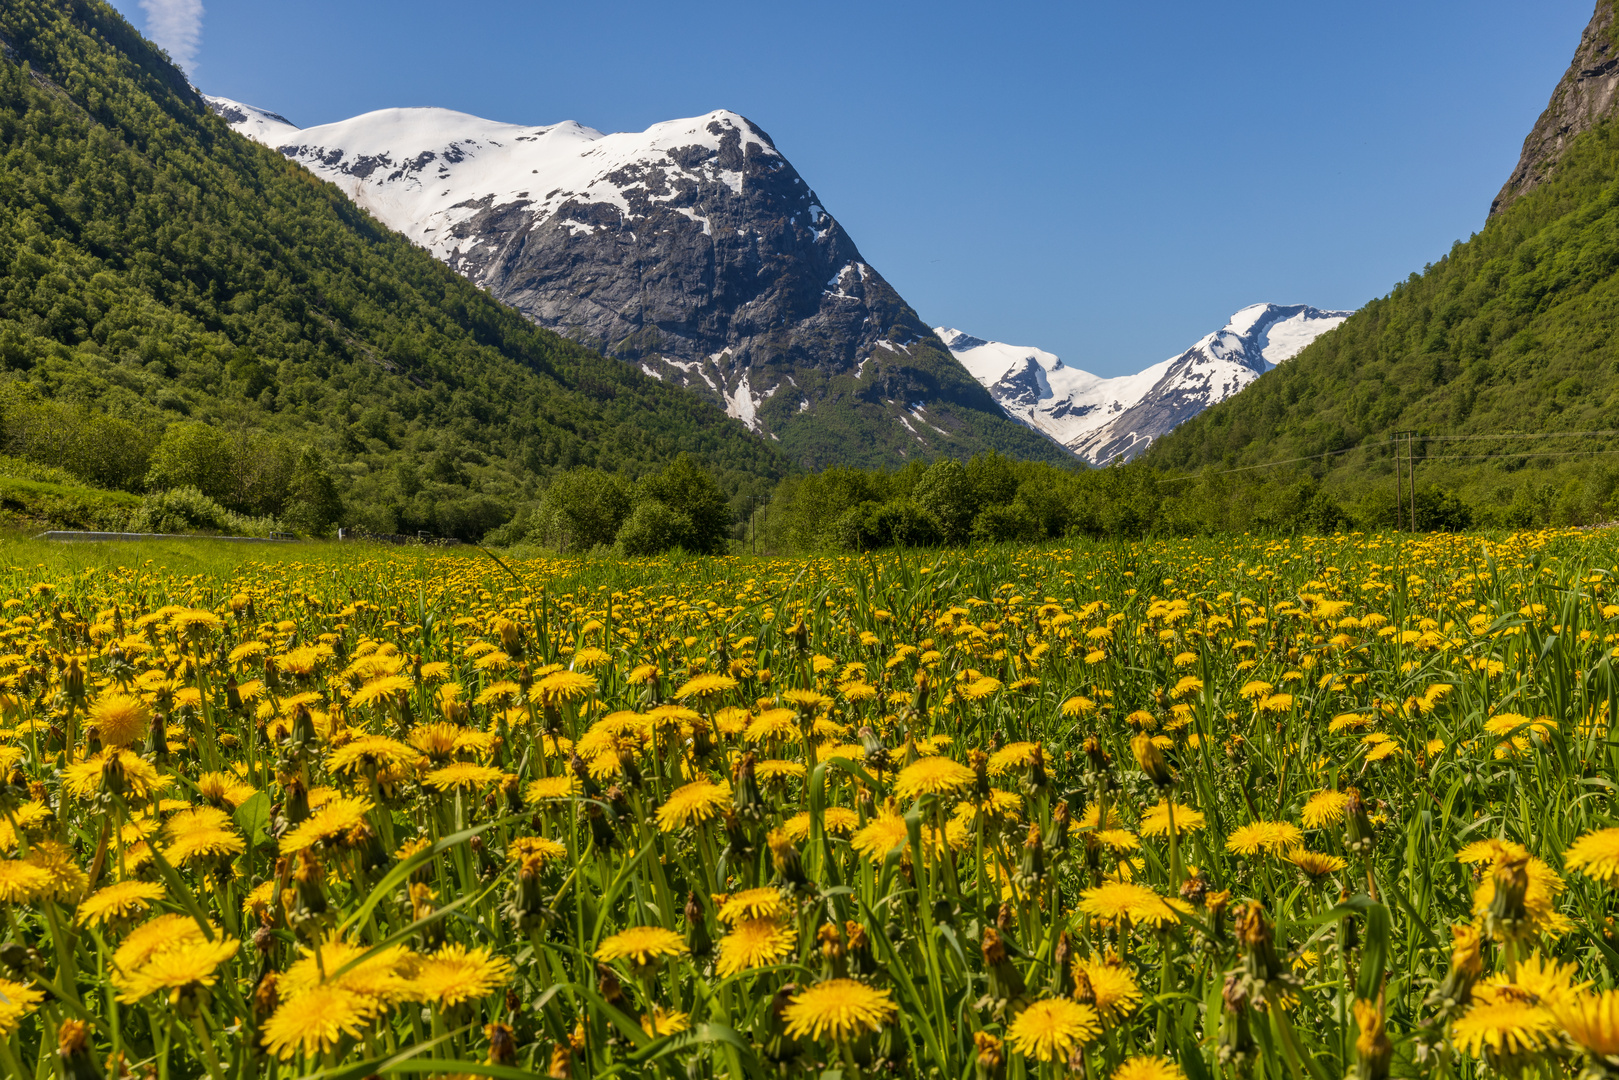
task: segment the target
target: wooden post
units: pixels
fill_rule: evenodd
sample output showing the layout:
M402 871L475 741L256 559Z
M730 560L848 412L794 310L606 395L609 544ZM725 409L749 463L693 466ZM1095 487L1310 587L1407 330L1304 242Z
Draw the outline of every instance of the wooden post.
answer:
M1403 475L1404 466L1400 460L1399 445L1399 433L1394 433L1393 442L1394 462L1396 466L1397 493L1396 508L1396 531L1403 531L1404 506Z
M1411 503L1411 525L1413 534L1417 531L1417 523L1415 511L1415 469L1414 446L1414 432L1407 431L1407 449L1410 466L1409 488Z

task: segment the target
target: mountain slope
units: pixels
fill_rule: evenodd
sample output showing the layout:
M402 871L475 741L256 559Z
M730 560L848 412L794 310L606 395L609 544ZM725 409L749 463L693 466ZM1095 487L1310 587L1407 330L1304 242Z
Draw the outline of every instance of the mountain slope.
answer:
M888 465L919 453L961 455L992 448L1021 456L1061 460L1061 451L1008 419L874 268L762 129L727 110L655 125L644 132L608 134L571 122L537 126L505 124L438 108L387 109L328 125L299 130L278 115L216 97L210 103L235 129L274 148L338 186L363 207L538 323L629 362L647 374L696 391L774 442L792 459L811 469L831 464Z
M12 388L86 405L153 430L184 419L241 432L265 431L317 446L332 463L360 524L380 529L449 529L455 507L477 509L458 518L465 533L532 491L534 481L553 468L583 463L638 473L692 450L725 476L729 490L762 490L786 468L778 453L692 396L536 327L355 209L340 193L279 156L235 135L209 111L181 74L104 3L81 0L0 0L0 264L8 267L0 297L0 363Z
M1105 379L1066 365L1054 355L1040 350L985 341L954 329L938 328L940 338L1011 416L1044 433L1096 466L1120 457L1130 460L1187 418L1227 398L1346 319L1351 312L1325 311L1304 305L1257 304L1238 311L1223 329L1205 336L1183 353L1132 375Z
M1340 327L1243 393L1193 419L1152 447L1143 460L1162 467L1240 466L1329 454L1313 467L1341 484L1386 486L1393 499L1389 441L1395 432L1413 430L1425 437L1414 444L1425 481L1479 503L1578 498L1580 484L1605 485L1617 440L1601 434L1619 425L1619 122L1609 112L1555 156L1542 159L1541 180L1490 217L1482 231L1350 318Z

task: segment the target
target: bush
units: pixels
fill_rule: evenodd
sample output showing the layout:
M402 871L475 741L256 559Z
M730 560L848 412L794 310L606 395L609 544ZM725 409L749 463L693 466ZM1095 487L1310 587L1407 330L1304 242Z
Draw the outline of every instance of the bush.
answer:
M945 542L944 530L933 516L911 499L899 497L880 504L870 501L859 504L842 514L832 529L833 541L847 550L870 550L889 546L922 547L937 546Z
M272 518L251 518L232 512L195 488L185 487L151 494L145 497L130 521L130 531L172 534L198 532L209 532L219 534L266 536L277 529L277 522Z
M1008 505L997 505L988 507L979 514L973 524L972 535L975 540L998 543L1034 541L1043 537L1044 530L1040 521L1023 502L1014 502Z
M637 489L641 498L660 503L685 519L688 525L677 546L697 554L716 554L726 550L734 517L730 504L708 471L690 454L681 454L662 471L642 480Z
M586 551L613 543L631 512L631 488L621 477L586 467L559 475L546 491L539 506L527 523L526 538L561 552Z
M693 523L687 515L656 499L645 499L634 508L617 535L616 544L622 554L629 557L650 556L684 546L693 531Z

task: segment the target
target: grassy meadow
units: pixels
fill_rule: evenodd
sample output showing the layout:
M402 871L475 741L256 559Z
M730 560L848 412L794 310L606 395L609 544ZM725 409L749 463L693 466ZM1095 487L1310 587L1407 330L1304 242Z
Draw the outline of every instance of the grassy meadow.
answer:
M22 1077L778 1077L1086 1077L1134 1080L1619 1075L1619 830L1615 815L1619 538L1607 531L1512 534L1140 541L790 559L674 558L619 562L325 544L0 544L0 1073Z

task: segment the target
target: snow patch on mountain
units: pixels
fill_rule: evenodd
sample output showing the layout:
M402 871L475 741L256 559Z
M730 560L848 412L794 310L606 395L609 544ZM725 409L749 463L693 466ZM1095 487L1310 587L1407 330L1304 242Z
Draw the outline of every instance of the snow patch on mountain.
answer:
M1306 305L1254 304L1235 313L1225 327L1204 337L1185 352L1132 375L1104 378L1065 364L1060 358L1043 350L975 338L957 329L937 328L936 333L973 376L988 389L1008 415L1045 434L1093 464L1103 465L1117 457L1132 458L1187 418L1235 394L1260 375L1297 354L1320 335L1340 325L1353 312L1320 310Z
M333 183L390 227L452 264L485 240L455 235L457 226L492 208L517 205L528 213L531 232L559 214L600 204L615 208L623 222L644 214L647 204L672 201L678 193L662 173L668 165L702 185L721 186L734 195L743 192L743 175L738 162L723 153L728 137L757 144L759 153L780 157L767 137L739 114L720 109L700 117L657 123L643 132L606 134L573 121L534 126L498 122L443 108L395 108L378 110L335 123L300 129L273 113L220 97L205 97L211 107L239 132L275 149ZM603 226L602 220L578 221L563 217L572 232L588 234ZM708 219L688 208L677 210L710 232ZM810 207L815 217L825 216L818 206Z

